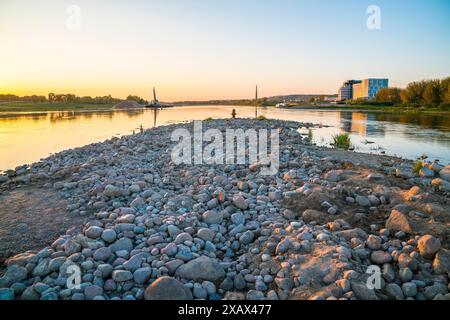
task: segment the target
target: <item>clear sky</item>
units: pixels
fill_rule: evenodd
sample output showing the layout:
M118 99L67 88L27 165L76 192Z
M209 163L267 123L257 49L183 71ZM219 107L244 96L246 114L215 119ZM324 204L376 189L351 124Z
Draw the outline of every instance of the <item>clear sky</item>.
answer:
M275 0L151 0L147 1L79 0L0 0L0 93L28 94L73 93L80 95L111 95L122 98L134 93L150 100L151 87L155 84L160 99L166 101L223 98L249 98L253 96L255 83L259 85L262 96L301 93L336 93L341 82L350 78L388 77L392 86L405 86L409 81L450 76L450 1L446 0ZM379 5L381 12L381 30L369 30L366 25L368 5ZM72 30L67 27L67 7L73 4L81 9L80 29Z

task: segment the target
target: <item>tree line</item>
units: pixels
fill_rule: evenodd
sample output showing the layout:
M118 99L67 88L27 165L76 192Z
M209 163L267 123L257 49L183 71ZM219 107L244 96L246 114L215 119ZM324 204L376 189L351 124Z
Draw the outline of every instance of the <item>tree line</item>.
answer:
M45 102L52 103L65 103L88 104L114 104L118 103L123 100L121 99L114 98L110 95L106 96L99 96L95 97L87 96L78 96L74 94L61 94L49 93L48 96L39 95L23 96L19 96L12 94L0 94L0 101L5 102L24 102L41 103ZM137 96L133 95L129 95L126 100L132 100L137 102L143 105L147 104L147 101Z
M384 88L379 91L375 97L374 101L378 103L382 103L396 105L407 105L419 107L435 107L448 108L450 105L450 77L440 80L435 79L433 80L429 80L417 81L409 83L405 89L395 88Z

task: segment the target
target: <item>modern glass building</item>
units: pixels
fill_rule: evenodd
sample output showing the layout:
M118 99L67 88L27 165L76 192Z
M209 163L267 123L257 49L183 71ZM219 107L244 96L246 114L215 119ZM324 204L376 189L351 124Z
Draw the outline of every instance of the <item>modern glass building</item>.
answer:
M353 99L370 99L374 98L380 89L388 87L388 79L380 79L371 78L367 79L359 81L361 82L353 84Z
M345 82L344 82L342 86L340 88L338 94L338 101L342 101L351 100L353 97L353 90L354 92L353 86L356 84L362 82L358 80L349 80Z

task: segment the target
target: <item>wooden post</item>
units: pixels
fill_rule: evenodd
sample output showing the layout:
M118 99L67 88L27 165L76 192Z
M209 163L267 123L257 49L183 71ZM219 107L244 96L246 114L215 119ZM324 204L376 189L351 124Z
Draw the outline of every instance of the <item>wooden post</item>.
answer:
M256 84L255 99L255 118L259 117L258 116L258 87Z

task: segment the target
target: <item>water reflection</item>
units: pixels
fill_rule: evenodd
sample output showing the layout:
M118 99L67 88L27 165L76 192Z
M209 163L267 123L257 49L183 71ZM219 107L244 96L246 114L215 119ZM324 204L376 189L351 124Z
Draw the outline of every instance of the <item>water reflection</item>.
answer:
M385 127L382 123L377 123L375 114L368 113L354 112L340 112L340 118L341 128L344 132L351 133L355 133L361 136L376 137L383 137L385 134Z
M9 169L21 164L34 162L52 153L104 140L111 137L139 132L141 126L146 129L161 125L208 118L230 118L232 109L236 109L238 117L254 117L253 107L212 106L189 106L158 110L127 110L84 112L63 111L59 112L44 112L24 114L0 114L0 169ZM316 123L325 125L314 130L314 140L317 144L328 145L332 135L342 132L349 133L353 143L358 151L378 153L384 151L388 154L397 155L413 159L424 153L443 162L450 162L450 115L398 114L374 112L355 112L335 110L290 110L271 108L261 108L259 113L268 118Z

